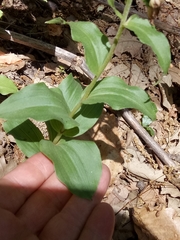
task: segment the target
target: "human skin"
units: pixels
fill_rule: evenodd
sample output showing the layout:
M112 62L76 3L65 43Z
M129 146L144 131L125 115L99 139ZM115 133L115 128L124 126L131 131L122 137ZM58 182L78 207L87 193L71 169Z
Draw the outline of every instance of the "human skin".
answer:
M103 165L102 175L96 192L92 200L83 199L71 194L68 190L57 178L54 172L54 168L52 162L42 154L39 153L28 159L25 163L20 164L17 168L3 177L0 181L0 191L1 195L0 200L0 238L4 240L60 240L108 240L112 239L114 224L114 214L111 206L105 203L100 203L108 187L110 176L108 168Z

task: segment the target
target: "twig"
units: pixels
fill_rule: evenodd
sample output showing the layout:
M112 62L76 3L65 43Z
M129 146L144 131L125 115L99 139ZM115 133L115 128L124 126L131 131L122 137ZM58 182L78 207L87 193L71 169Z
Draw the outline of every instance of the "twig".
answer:
M79 67L91 80L93 77L93 75L88 68L83 58L69 52L60 48L44 42L25 36L17 33L0 28L0 37L8 40L22 44L29 47L37 49L57 57L59 61L69 66L74 66ZM171 166L175 166L174 162L173 162L158 144L149 135L142 126L138 123L134 117L128 109L124 109L123 111L122 109L122 116L127 122L136 132L147 144L147 145L151 147L152 151L156 154L163 163Z
M153 151L164 164L172 166L175 166L175 164L168 155L155 141L148 133L138 122L134 117L132 113L126 109L125 110L121 110L120 113L125 120L133 129L138 135L139 137L145 141L145 142Z
M155 26L160 29L173 34L179 36L180 36L180 28L169 24L156 19L154 21ZM142 18L145 19L149 18L148 17L147 15L137 11L133 9L130 10L130 15L136 14ZM124 4L120 3L119 3L115 1L115 5L117 9L121 12L123 12L124 8ZM107 0L98 0L96 1L105 5L109 6L107 2Z
M92 79L93 75L89 70L83 58L84 57L80 57L70 52L58 47L39 40L32 38L26 36L9 30L5 30L2 28L0 28L0 37L4 39L24 45L35 49L40 50L49 54L52 55L56 56L58 59L58 61L68 66L75 67L75 68L79 67L90 79L91 77Z

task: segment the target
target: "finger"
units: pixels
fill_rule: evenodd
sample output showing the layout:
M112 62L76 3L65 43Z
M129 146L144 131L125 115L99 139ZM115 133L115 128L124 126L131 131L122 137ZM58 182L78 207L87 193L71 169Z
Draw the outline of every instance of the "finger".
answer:
M0 190L1 194L0 203L0 207L4 208L13 212L16 212L20 207L33 192L42 185L43 182L54 172L54 168L53 165L50 160L46 158L43 154L39 153L28 159L25 163L20 164L16 169L9 173L0 180Z
M104 203L100 203L102 204L97 205L90 216L79 238L79 240L85 240L83 239L90 240L111 240L112 238L114 227L115 222L115 218L114 213L112 207L108 204Z
M92 200L83 199L73 195L66 205L65 206L62 211L49 221L40 235L40 239L49 239L54 240L59 239L59 236L63 236L63 240L72 240L77 239L86 221L94 207L101 201L108 187L110 176L109 169L105 166L103 166L103 169L101 178L96 192Z
M6 210L2 209L0 209L0 239L5 240L38 240L37 236L34 235L28 231L25 227L22 222L17 219L14 214Z
M54 173L47 179L37 191L33 193L33 194L25 203L19 210L16 214L16 215L24 224L29 230L30 232L35 233L39 232L50 219L58 213L59 213L69 199L72 195L66 187L59 181Z

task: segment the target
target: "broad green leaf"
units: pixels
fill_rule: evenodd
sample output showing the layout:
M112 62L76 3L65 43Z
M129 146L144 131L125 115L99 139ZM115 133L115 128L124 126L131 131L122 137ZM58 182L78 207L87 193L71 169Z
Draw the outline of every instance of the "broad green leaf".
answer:
M98 149L95 143L88 141L72 140L65 142L64 140L60 145L55 145L51 142L46 140L41 140L40 144L40 148L41 152L54 162L56 174L59 180L63 182L73 194L83 198L91 199L97 188L101 174L102 167L100 154Z
M5 95L17 92L18 90L14 83L11 81L13 80L11 80L4 75L0 75L0 94Z
M77 22L67 22L70 26L71 30L71 35L73 40L79 42L81 42L84 48L85 52L85 56L86 62L89 68L94 75L98 75L97 74L105 59L108 53L110 48L110 44L107 37L101 33L101 32L95 24L91 22L84 22L81 21Z
M47 129L49 137L49 140L52 141L54 140L57 135L57 131L54 130L51 123L52 120L47 121L45 122Z
M74 116L75 121L79 124L78 127L76 127L72 129L65 130L63 133L64 136L78 136L82 134L91 128L96 122L100 116L102 112L103 106L103 104L95 104L91 105L83 105L81 108ZM73 110L76 105L80 102L83 90L80 84L75 80L71 74L63 80L59 86L59 87L70 110Z
M58 86L61 91L66 102L70 110L71 111L80 101L82 92L83 92L82 86L73 78L72 74L70 74L58 85L60 86Z
M110 6L114 11L116 15L117 16L121 19L122 18L122 14L116 9L115 4L115 0L107 0L107 1Z
M91 128L97 121L99 118L102 112L104 104L102 103L95 103L97 104L87 105L83 104L80 110L75 114L74 118L79 125L79 127L76 127L72 129L65 130L63 134L65 136L69 136L67 137L73 136L77 136L81 135Z
M85 22L81 21L75 22L67 22L62 19L62 18L58 17L58 18L53 19L46 22L46 23L51 24L67 24L70 26L71 30L71 36L74 41L81 42L84 48L85 52L85 56L86 62L89 68L94 75L98 75L97 74L105 59L110 49L110 44L107 37L104 35L102 33L99 29L94 23L90 22Z
M84 101L84 104L88 104L101 103L103 102L111 106L114 110L118 110L126 108L132 108L136 109L140 111L144 114L148 116L152 119L155 120L156 116L156 107L154 103L150 101L150 99L146 92L141 89L140 88L127 85L123 80L118 77L108 77L99 82L98 82L96 86L90 94L88 98Z
M163 33L157 31L155 27L150 24L148 20L142 19L136 15L132 15L123 26L134 32L142 43L147 45L151 47L153 51L157 56L158 60L158 62L164 73L167 74L170 65L171 59L170 47L169 43L167 39Z
M56 133L61 132L63 131L63 127L62 123L57 120L51 120L49 121L52 127L56 132Z
M0 104L0 117L4 119L9 120L13 119L20 122L24 121L29 118L32 118L38 121L45 121L53 119L59 120L63 124L65 129L73 128L78 125L73 119L69 117L69 109L59 88L54 89L50 89L43 83L39 83L37 84L33 84L26 87L11 96Z
M26 120L26 121L17 126L17 124L15 120L9 120L5 122L4 121L3 127L7 133L13 135L19 148L20 148L27 157L30 157L35 154L39 152L40 152L39 145L39 141L43 139L43 136L41 132L30 120Z

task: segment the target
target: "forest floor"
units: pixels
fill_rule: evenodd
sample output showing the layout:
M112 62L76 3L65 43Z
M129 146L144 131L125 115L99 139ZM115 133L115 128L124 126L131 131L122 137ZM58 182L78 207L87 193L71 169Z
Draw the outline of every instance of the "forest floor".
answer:
M109 188L103 200L111 204L116 214L116 223L114 231L113 240L127 240L133 239L146 240L161 239L165 240L180 239L180 201L180 193L179 188L167 180L167 173L159 160L145 142L140 139L134 131L126 122L121 115L111 111L108 107L104 107L102 115L97 124L82 137L89 139L93 139L100 149L103 162L109 166L112 176ZM180 157L180 99L179 94L180 88L180 0L164 0L158 16L154 22L157 29L165 34L170 43L172 59L168 74L164 76L151 49L147 46L142 44L132 32L125 30L121 39L116 49L112 60L107 66L104 76L117 75L130 85L139 87L145 90L158 108L157 119L150 124L155 134L153 138L170 157L174 159L178 169ZM111 41L115 35L119 24L119 20L111 9L107 6L106 1L59 0L49 1L49 6L44 0L35 0L31 1L23 0L0 0L3 15L0 20L0 28L12 31L17 33L64 49L79 56L83 56L83 49L81 45L72 41L68 27L63 27L59 25L48 25L44 22L58 16L66 20L93 21ZM82 85L87 85L90 81L86 75L66 63L60 62L55 54L48 54L42 49L35 49L31 43L29 47L19 43L5 40L0 32L0 73L13 80L19 89L33 83L44 82L50 86L56 86L70 73L81 81ZM6 135L1 125L0 138L0 178L19 164L24 161L25 157L16 144L12 136ZM146 9L141 0L135 0L131 12L147 18ZM141 123L142 114L133 110L134 117ZM118 1L121 8L124 1ZM6 97L0 96L2 101Z

